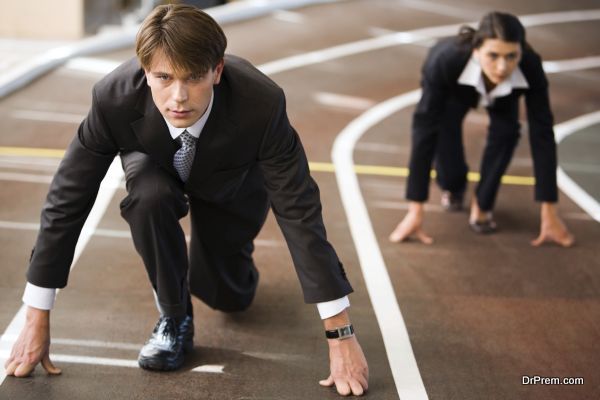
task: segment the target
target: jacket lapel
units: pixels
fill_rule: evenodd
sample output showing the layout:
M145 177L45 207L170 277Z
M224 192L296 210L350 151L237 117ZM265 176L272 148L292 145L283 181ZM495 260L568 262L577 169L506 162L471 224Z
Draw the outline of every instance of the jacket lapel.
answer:
M152 158L156 160L160 165L168 171L178 177L178 175L173 165L173 157L178 148L177 144L171 137L167 126L162 116L154 103L149 89L145 86L136 106L136 110L141 113L143 117L133 122L131 125L140 143Z
M189 178L185 186L193 185L203 180L211 174L218 166L221 160L228 157L227 150L231 145L231 140L235 136L236 128L235 124L230 120L228 116L230 112L229 103L227 96L226 84L223 79L220 84L214 87L214 97L212 109L206 124L203 129L196 146L196 152Z

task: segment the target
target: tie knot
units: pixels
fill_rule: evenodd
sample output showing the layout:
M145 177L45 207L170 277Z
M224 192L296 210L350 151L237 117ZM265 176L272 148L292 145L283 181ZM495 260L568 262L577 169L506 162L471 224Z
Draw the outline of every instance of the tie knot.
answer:
M186 130L177 138L182 146L183 147L188 148L194 146L197 139Z

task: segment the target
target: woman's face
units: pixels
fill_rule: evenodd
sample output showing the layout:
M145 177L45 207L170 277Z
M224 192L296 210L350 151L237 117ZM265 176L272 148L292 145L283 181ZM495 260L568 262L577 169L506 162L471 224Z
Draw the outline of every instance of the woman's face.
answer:
M485 78L495 86L500 83L510 76L517 66L521 58L522 49L520 43L503 41L499 39L485 39L481 46L473 50L473 54L478 61L482 69Z

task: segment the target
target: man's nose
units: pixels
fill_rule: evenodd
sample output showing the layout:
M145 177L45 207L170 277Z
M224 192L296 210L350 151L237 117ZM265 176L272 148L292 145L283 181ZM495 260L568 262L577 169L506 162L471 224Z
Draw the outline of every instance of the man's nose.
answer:
M504 58L500 57L498 60L497 65L497 71L502 74L506 72L508 67L507 62Z
M172 96L174 100L178 103L182 103L188 100L188 90L187 86L184 82L176 81L173 87L173 91Z

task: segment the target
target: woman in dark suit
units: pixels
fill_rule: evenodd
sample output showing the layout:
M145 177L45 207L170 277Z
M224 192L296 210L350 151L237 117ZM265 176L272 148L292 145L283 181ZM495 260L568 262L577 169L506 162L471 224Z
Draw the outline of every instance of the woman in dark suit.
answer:
M462 124L468 109L480 106L486 107L490 120L487 140L481 163L481 176L471 203L469 222L471 228L478 233L492 233L497 229L492 212L502 176L507 169L520 135L519 112L519 97L524 94L527 110L530 142L535 176L535 200L541 202L541 228L539 237L531 242L535 246L547 241L553 241L563 246L570 246L575 240L558 215L556 208L558 193L556 178L557 159L553 128L553 119L548 96L548 84L540 58L526 42L524 28L515 16L494 11L483 17L477 30L467 27L462 28L457 36L441 40L429 52L422 71L422 96L413 116L412 145L406 196L410 201L409 212L390 235L391 242L400 242L414 234L424 243L432 243L432 238L422 231L423 215L423 203L427 200L430 169L435 155L437 181L442 190L442 205L447 211L461 210L466 189L468 168L465 160L462 135Z

